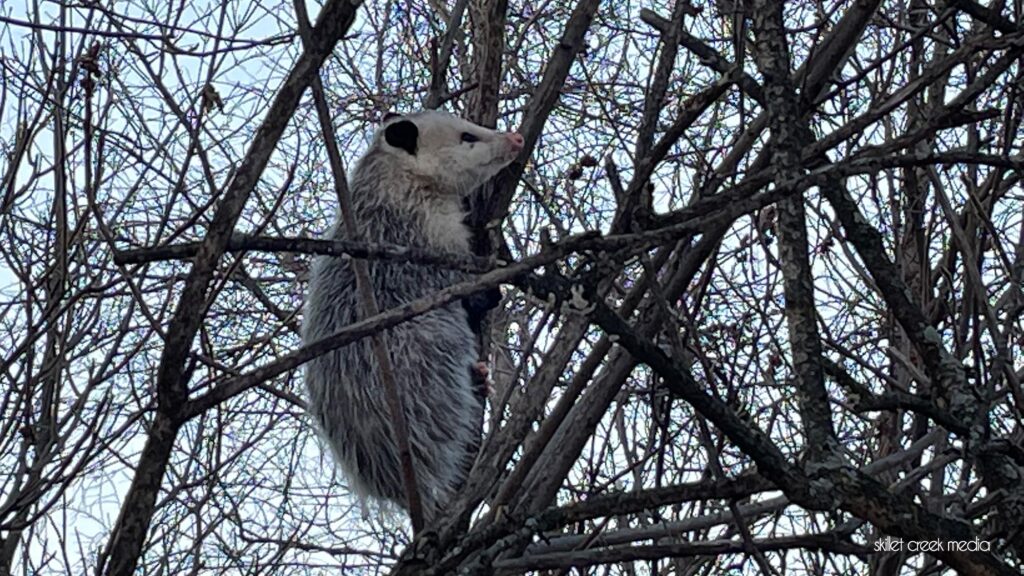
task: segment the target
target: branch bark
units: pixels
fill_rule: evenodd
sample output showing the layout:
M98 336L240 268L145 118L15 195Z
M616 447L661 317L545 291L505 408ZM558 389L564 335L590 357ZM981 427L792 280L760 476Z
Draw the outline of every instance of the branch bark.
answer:
M777 204L779 248L785 297L785 310L789 334L789 343L797 385L805 448L813 465L837 465L842 461L831 417L831 407L821 368L822 347L817 328L817 316L814 299L814 285L808 253L809 249L803 195L788 195ZM783 3L779 0L756 0L750 5L755 39L755 59L764 79L767 111L774 144L771 162L775 188L785 188L801 176L801 143L806 141L809 132L800 129L798 100L790 78L790 60L783 20Z
M155 508L157 496L180 427L184 421L183 409L187 403L188 391L186 364L193 340L200 326L207 303L207 291L243 208L296 108L302 95L336 44L354 21L358 0L329 0L322 9L313 33L315 41L298 59L274 100L248 151L236 170L218 206L186 280L169 327L156 378L156 411L132 481L97 572L113 576L129 576L135 571Z

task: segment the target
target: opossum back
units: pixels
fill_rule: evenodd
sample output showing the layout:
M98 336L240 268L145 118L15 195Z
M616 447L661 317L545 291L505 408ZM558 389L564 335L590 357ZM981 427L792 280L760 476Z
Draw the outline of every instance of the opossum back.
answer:
M455 302L384 331L383 336L404 405L422 498L428 510L447 500L461 482L479 438L482 405L473 392L469 368L475 360L475 343L463 307ZM390 418L376 364L368 337L312 360L306 367L311 412L357 494L404 503L404 492ZM317 259L312 269L304 329L306 342L323 338L349 325L360 317L353 275L347 260L330 257ZM376 262L369 265L382 310L440 288L438 275L412 265Z

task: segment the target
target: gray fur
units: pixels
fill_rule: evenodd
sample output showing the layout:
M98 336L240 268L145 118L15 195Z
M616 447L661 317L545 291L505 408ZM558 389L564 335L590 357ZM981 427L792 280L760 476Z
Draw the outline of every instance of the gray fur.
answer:
M351 196L360 239L447 251L468 253L468 231L463 223L462 197L510 162L523 146L519 136L499 133L440 112L425 112L386 120L351 176ZM463 306L456 302L405 322L383 333L403 403L424 513L428 522L437 517L463 483L481 437L482 399L475 393L470 371L477 358L477 346ZM312 360L305 368L311 414L356 494L406 505L396 446L391 431L390 417L368 337ZM348 259L322 256L313 261L304 315L303 340L307 344L330 335L363 317ZM464 273L427 266L370 260L367 265L381 311L437 291L466 278ZM383 136L385 126L404 121L414 121L419 142L411 150L390 145ZM346 237L342 224L336 223L329 236L336 239ZM462 134L468 131L480 140L473 143L462 142Z

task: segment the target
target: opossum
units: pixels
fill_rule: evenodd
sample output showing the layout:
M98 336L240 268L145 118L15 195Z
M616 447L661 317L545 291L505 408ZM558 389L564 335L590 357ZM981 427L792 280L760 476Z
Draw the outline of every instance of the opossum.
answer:
M360 159L349 181L359 240L428 248L437 251L469 254L469 231L464 222L463 198L515 159L525 145L520 134L497 132L436 110L385 118L365 155ZM484 404L472 374L479 355L473 329L487 307L496 305L495 290L432 311L382 332L406 415L416 477L427 523L435 521L463 483L480 442ZM379 371L368 337L309 361L305 373L311 416L333 452L352 489L364 502L369 497L408 507L392 426ZM303 319L303 339L306 344L322 339L364 317L349 259L321 255L313 261ZM466 278L466 273L424 265L371 260L367 263L378 305L382 311L429 294ZM337 240L348 236L339 218L329 235Z

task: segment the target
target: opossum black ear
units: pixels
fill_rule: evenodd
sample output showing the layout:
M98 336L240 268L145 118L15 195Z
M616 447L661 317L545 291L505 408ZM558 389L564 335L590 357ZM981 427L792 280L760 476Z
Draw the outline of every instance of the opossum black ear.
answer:
M382 124L385 123L391 119L399 117L401 117L401 114L393 112L386 112L381 121Z
M402 120L388 125L385 130L385 139L388 144L394 147L403 149L412 155L416 155L417 149L418 129L414 123L408 120Z

